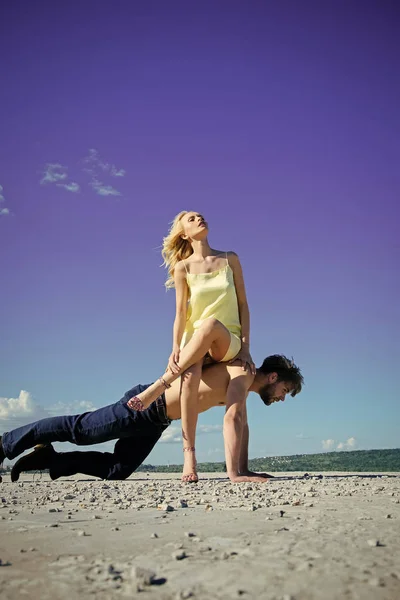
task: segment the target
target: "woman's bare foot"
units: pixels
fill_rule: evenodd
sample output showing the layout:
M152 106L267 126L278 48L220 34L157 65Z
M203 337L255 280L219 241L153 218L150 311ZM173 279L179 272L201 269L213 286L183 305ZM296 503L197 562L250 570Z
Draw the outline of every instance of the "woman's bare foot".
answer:
M195 455L195 447L187 447L183 449L184 455L184 460L183 473L181 479L182 482L187 483L198 483L198 477L196 468L197 466Z

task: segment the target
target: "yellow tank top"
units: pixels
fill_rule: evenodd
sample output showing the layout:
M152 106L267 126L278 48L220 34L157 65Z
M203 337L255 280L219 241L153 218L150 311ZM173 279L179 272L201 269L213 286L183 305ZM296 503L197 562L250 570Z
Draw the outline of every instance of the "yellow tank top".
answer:
M241 337L241 328L236 291L234 283L233 273L226 256L226 266L210 273L191 274L187 270L185 265L187 276L187 283L190 293L186 325L181 344L182 347L187 344L189 340L205 319L212 317L217 319L224 324L231 333Z

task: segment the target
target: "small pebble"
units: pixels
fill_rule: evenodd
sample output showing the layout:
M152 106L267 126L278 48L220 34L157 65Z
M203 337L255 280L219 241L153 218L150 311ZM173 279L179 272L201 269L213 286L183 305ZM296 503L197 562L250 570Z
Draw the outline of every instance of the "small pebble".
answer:
M378 587L384 587L385 585L384 580L381 578L370 578L368 582L371 586Z
M131 572L131 576L137 580L142 584L148 586L152 584L156 576L156 573L150 569L148 569L138 566L133 566Z
M80 530L77 532L77 536L80 537L85 537L89 535L83 530Z
M190 590L182 590L178 592L177 597L176 595L177 600L186 600L190 598L194 595L192 591Z
M172 558L174 558L176 560L181 560L187 557L186 552L183 550L178 550L172 553Z
M160 510L167 512L171 512L175 510L171 505L165 504L159 504L157 508Z

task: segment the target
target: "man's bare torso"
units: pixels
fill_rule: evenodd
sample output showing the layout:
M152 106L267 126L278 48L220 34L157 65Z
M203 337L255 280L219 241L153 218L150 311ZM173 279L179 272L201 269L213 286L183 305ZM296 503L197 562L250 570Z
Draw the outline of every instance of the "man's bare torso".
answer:
M198 395L199 412L204 412L212 407L225 405L227 389L230 381L230 376L226 365L221 363L208 366L203 369ZM180 419L181 417L179 394L180 386L180 378L172 383L171 388L166 390L165 395L166 399L167 413L168 417L172 420Z

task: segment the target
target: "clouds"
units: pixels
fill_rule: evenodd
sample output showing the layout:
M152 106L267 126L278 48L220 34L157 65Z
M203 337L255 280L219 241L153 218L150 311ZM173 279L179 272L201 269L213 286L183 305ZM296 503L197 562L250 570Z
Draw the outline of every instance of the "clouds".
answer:
M95 148L90 148L88 154L83 160L84 168L84 172L88 174L90 178L89 186L100 196L119 196L122 194L112 185L108 184L103 181L104 177L122 177L126 174L124 169L118 169L115 165L104 162Z
M43 175L40 181L41 186L42 185L54 184L58 187L64 188L68 191L76 193L80 191L80 187L79 184L73 181L68 181L68 167L64 166L59 163L47 163L43 171Z
M322 440L322 446L325 451L344 450L350 450L355 449L356 445L356 440L354 437L350 437L344 442L337 442L333 439Z
M60 188L66 192L74 194L79 194L86 189L90 190L94 194L103 198L110 197L122 197L122 193L116 186L114 182L122 179L126 173L125 169L117 167L115 164L109 163L103 160L96 148L90 148L86 156L78 161L78 166L74 173L70 176L70 170L68 166L59 162L50 162L46 163L40 172L40 185L46 187L55 187ZM5 204L6 201L3 186L0 184L0 218L9 216L12 214L9 208Z
M12 429L32 421L49 416L48 412L42 407L33 401L31 394L25 390L21 390L19 396L15 398L10 398L0 397L0 431Z
M37 420L48 417L65 414L76 414L93 410L96 408L91 402L83 401L66 404L60 402L46 409L32 399L32 395L27 391L21 390L19 396L15 398L0 397L0 431L7 431Z
M113 181L115 178L119 179L125 176L126 172L124 169L118 168L113 164L105 162L96 149L91 148L86 156L78 162L79 168L74 178L70 178L69 173L69 167L58 162L50 163L46 163L42 171L42 176L39 183L44 186L53 185L62 188L68 192L73 193L79 193L85 185L97 195L104 197L111 196L122 196L121 192L114 186ZM80 184L74 179L81 179L83 184Z
M165 443L169 444L178 443L182 443L182 441L181 428L178 426L170 425L163 433L160 439L160 443Z
M164 431L160 440L160 443L167 443L169 444L182 443L182 435L180 426L171 425ZM222 432L222 425L198 425L196 433L198 435L212 434L215 433Z
M333 448L335 444L335 441L332 439L328 439L326 440L322 440L322 445L323 449L327 451L331 451Z
M0 185L0 217L5 217L10 215L10 209L4 206L5 201L5 197L3 191L3 187L4 186Z
M337 446L337 450L350 450L355 448L356 444L356 440L354 437L350 437L346 442L339 442Z

